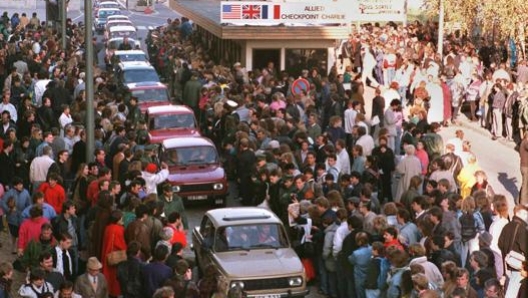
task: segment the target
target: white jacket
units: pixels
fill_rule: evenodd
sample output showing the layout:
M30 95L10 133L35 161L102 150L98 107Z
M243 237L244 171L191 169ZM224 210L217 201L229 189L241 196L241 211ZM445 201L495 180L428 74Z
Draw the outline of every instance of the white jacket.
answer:
M157 194L157 185L163 183L168 177L169 173L168 169L162 169L162 170L157 173L158 174L154 174L144 171L142 173L142 178L145 180L146 184L146 193L147 195L152 194L152 193Z

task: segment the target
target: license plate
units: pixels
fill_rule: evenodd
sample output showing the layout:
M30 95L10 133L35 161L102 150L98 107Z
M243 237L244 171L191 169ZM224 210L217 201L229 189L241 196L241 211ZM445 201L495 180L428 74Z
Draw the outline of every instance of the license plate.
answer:
M215 204L223 204L223 199L215 199Z
M205 200L207 199L207 196L206 195L203 195L199 196L190 196L186 198L190 201L194 201Z
M255 296L255 298L279 298L282 296L279 294L275 294L273 295L263 295Z

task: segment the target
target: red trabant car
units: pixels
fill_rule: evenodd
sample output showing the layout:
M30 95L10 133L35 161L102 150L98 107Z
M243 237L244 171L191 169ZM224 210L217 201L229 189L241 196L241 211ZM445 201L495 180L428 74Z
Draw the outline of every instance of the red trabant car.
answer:
M149 107L146 111L146 121L149 132L149 139L150 143L160 143L164 140L170 138L191 136L189 137L197 137L201 136L198 127L193 111L188 107L181 105L163 105L159 106Z
M171 183L174 192L183 198L184 202L207 201L217 206L224 206L226 202L226 198L228 191L228 185L225 171L221 165L220 159L216 148L213 142L207 138L199 137L178 137L179 138L164 139L159 147L159 154L161 161L166 163L169 167L169 176L167 180Z

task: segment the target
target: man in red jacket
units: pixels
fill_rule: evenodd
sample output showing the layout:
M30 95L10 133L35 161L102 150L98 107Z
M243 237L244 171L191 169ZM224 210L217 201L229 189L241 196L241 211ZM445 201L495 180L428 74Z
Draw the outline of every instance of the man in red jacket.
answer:
M100 191L104 190L108 190L109 185L111 178L111 172L109 168L104 167L99 170L98 174L99 174L97 179L93 181L88 185L87 194L87 200L92 203L92 207L96 206L98 195Z
M44 195L44 201L52 206L56 213L59 214L62 212L62 205L66 200L66 196L64 188L58 183L59 179L59 175L56 173L51 173L47 179L47 182L42 183L39 187L37 191L41 191Z

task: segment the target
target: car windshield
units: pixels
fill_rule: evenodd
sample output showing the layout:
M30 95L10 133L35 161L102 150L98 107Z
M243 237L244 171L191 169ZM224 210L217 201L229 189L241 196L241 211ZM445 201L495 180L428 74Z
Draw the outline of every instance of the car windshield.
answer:
M129 30L125 31L114 31L110 33L110 38L127 37L135 39L137 38L137 34L136 31L132 30Z
M150 124L149 126L150 130L155 130L177 128L194 128L195 126L194 116L190 114L170 114L166 115L158 115L150 120Z
M155 70L150 68L146 68L148 69L130 69L125 71L124 74L124 80L125 84L135 83L142 82L159 82L159 78Z
M146 102L167 102L169 101L167 93L167 90L163 88L154 88L156 89L135 90L131 92L132 97L136 97L137 98L139 103Z
M120 14L122 13L118 10L100 10L99 9L98 14L99 19L106 19L108 16L113 15Z
M115 8L119 9L119 4L115 3L101 3L99 6L99 8Z
M164 151L162 155L162 160L170 166L202 165L218 163L218 155L215 147L211 146L199 146L195 147L191 147L171 148Z
M119 39L114 39L109 42L107 47L110 49L118 49L119 47L123 42L123 38L117 38ZM136 43L134 39L129 39L129 44L130 44L132 48L136 48Z
M117 55L118 62L138 61L147 61L145 54L139 53L137 54L121 54Z
M216 234L214 244L214 250L218 252L227 251L250 250L256 249L279 248L283 248L288 246L288 240L280 224L256 224L254 225L241 225L222 227L218 228Z

